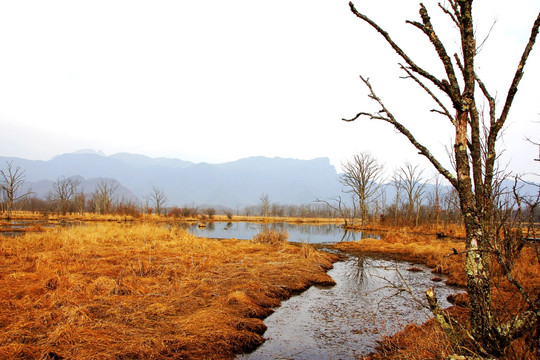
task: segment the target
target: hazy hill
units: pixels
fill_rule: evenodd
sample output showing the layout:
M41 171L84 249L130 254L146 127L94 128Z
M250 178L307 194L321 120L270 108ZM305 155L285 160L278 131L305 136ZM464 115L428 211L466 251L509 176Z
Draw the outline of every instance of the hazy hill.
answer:
M85 192L92 192L99 178L116 179L124 188L121 192L127 196L131 193L141 199L150 192L152 186L162 189L167 196L169 205L200 204L222 205L232 207L258 204L260 195L264 193L268 194L271 201L284 204L300 204L312 202L316 198L330 197L339 194L342 188L335 169L326 158L307 160L255 157L220 164L194 163L178 159L160 158L152 158L141 155L121 153L108 156L92 151L85 150L72 153L59 155L48 161L29 160L17 158L0 157L0 167L5 167L6 161L11 161L25 170L26 181L39 196L44 197L58 177L81 176Z

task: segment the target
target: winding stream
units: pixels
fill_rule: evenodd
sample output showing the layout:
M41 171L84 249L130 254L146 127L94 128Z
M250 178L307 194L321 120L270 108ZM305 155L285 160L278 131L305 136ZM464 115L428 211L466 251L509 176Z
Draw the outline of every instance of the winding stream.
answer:
M271 359L319 360L353 359L374 352L378 342L384 335L391 335L401 330L408 323L422 323L429 318L424 293L428 287L434 287L442 308L450 305L446 300L447 296L456 292L456 288L446 286L442 281L432 280L434 276L427 267L407 262L348 254L346 260L335 263L329 274L338 283L332 287L314 287L282 303L273 314L264 320L268 328L264 335L267 341L252 353L239 355L238 360ZM277 230L285 229L289 234L289 241L328 244L346 240L359 240L366 237L378 237L374 234L349 232L344 234L343 230L334 225L315 225L272 224L266 225ZM217 223L212 227L199 229L194 226L189 230L199 236L218 238L234 237L241 239L250 239L265 227L265 225L245 223L223 224Z
M409 271L412 264L381 259L350 257L347 261L337 262L329 273L336 282L336 286L328 288L312 287L303 293L286 301L270 316L264 320L268 328L264 335L267 341L252 353L238 356L241 360L262 359L335 359L357 359L359 355L366 355L374 351L381 336L395 334L410 322L422 323L430 317L421 304L425 303L423 293L427 287L434 286L442 307L450 306L445 298L456 290L439 282L431 281L432 275L426 267L415 266L419 271ZM411 289L418 302L407 292L398 292L406 287L405 282Z

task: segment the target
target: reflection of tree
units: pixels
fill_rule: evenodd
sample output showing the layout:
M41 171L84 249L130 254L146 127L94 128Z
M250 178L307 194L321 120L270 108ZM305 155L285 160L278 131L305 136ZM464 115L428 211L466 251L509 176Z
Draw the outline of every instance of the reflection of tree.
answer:
M344 229L342 237L340 241L342 242L346 242L355 241L354 231L349 231L346 229Z
M354 282L354 283L360 287L362 287L367 283L369 274L367 270L370 266L370 262L368 257L362 254L358 254L355 256L350 258L349 262L355 265L350 266L350 270L345 274L347 278Z
M358 241L365 238L373 238L378 239L381 237L376 234L363 232L361 231L349 231L346 229L344 229L342 237L340 241L342 242L351 241Z

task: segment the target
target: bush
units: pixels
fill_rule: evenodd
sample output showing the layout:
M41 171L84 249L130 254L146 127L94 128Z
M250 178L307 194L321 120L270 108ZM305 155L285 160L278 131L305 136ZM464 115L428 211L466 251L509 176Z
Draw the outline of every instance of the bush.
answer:
M182 216L183 214L181 209L176 206L173 206L169 211L169 215L175 218L183 217Z
M263 232L258 233L253 239L254 242L265 244L270 244L274 245L286 243L289 237L288 233L284 230L278 231L265 229Z
M210 218L208 219L213 219L215 214L216 214L216 210L213 208L208 208L205 210L205 214Z

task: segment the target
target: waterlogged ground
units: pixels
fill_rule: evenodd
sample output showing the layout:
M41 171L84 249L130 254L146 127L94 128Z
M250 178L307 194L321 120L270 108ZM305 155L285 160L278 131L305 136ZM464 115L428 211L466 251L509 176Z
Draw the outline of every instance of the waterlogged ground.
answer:
M276 223L262 224L264 223L238 222L217 222L209 224L203 228L199 228L198 224L192 224L187 228L191 233L197 236L222 239L226 238L251 239L260 232L265 230L284 231L288 233L290 242L318 244L329 243L335 243L341 241L357 241L366 238L381 238L378 234L369 233L357 231L344 231L339 225L333 224L310 225L306 224Z
M426 288L433 286L439 298L442 307L449 306L445 298L456 290L432 279L433 275L426 267L415 265L418 271L409 271L412 267L411 263L351 256L348 260L337 263L329 273L338 285L328 288L313 287L283 303L274 314L264 320L268 328L264 336L267 340L264 344L252 353L238 356L240 360L265 359L321 359L355 359L360 355L366 355L374 351L378 341L384 335L390 335L400 330L408 323L422 323L428 318L428 314L422 305L426 303L423 295ZM414 300L412 295L405 291L408 285L418 301Z

